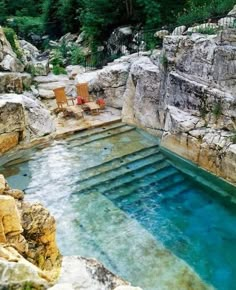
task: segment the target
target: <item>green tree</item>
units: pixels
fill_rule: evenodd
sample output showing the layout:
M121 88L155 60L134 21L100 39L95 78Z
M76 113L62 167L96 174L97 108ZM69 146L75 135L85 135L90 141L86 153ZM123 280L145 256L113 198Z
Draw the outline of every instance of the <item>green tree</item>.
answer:
M59 0L58 13L58 17L62 25L62 32L64 33L68 32L75 33L79 31L80 26L79 15L81 7L80 2L81 1L75 0Z
M43 20L44 24L45 32L51 36L49 37L55 38L60 36L61 34L62 36L62 25L59 12L61 3L58 2L58 0L44 0L43 5ZM64 21L66 21L65 18Z
M0 3L0 23L2 26L5 22L7 14L6 4L4 0L1 0Z

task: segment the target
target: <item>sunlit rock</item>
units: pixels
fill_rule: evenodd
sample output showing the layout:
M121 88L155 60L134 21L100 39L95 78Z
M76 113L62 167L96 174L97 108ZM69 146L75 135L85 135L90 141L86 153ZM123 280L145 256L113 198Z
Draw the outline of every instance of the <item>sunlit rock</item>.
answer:
M2 27L0 27L0 69L1 71L18 72L23 72L24 70L24 66L22 62L18 59L12 48L10 44L7 40L3 31Z

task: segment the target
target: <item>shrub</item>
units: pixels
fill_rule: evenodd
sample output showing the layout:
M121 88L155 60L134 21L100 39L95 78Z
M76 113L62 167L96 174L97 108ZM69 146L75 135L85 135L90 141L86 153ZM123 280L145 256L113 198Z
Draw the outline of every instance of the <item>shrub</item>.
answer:
M184 13L180 14L177 19L177 24L180 25L185 25L189 26L195 23L201 23L205 21L210 18L224 15L232 9L235 4L235 0L209 0L208 2L196 0L190 0L187 8Z
M160 61L161 65L165 68L163 69L167 69L168 64L168 60L166 55L165 52L161 54L160 57Z
M212 111L212 112L216 119L217 120L219 119L220 115L221 115L223 110L221 101L216 102L213 106Z
M42 21L40 17L20 16L8 20L8 26L12 28L16 31L17 35L19 35L24 38L27 38L31 32L32 33L39 35L42 35L43 33L43 26Z
M71 52L70 61L72 65L76 65L79 64L83 65L85 62L85 56L83 52L80 47L74 46L71 48Z
M16 54L18 59L21 59L23 55L23 54L19 46L16 33L15 32L12 28L6 27L4 27L3 30L6 37L6 38L10 44L13 50Z
M198 33L212 35L217 33L218 31L218 29L216 28L210 27L206 25L207 26L199 28L195 31Z
M64 67L61 67L61 66L57 64L58 65L54 65L53 68L53 73L56 75L63 74L67 74L67 73Z
M55 49L53 49L51 53L51 58L50 63L55 66L57 65L63 67L64 65L64 58L59 48Z
M232 136L230 137L230 141L234 144L236 144L236 131L234 131Z

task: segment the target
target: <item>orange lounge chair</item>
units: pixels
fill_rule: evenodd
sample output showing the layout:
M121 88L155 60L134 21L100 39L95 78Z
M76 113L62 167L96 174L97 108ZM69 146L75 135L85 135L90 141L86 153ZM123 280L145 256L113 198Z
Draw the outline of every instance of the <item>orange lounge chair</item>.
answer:
M69 106L69 104L70 106L69 101L72 101L72 107L74 104L74 100L72 99L67 99L67 97L65 91L65 87L59 87L61 88L57 88L53 90L55 95L58 108L63 108L63 105L67 104L65 105Z
M58 108L59 109L62 111L63 111L65 117L68 116L73 116L77 119L79 119L80 116L84 117L83 112L83 110L74 104L74 99L70 98L67 98L65 91L65 87L61 87L53 90L55 95ZM73 104L69 104L69 101L73 102L71 103ZM62 106L67 105L64 107ZM70 108L66 108L69 107L70 105Z
M85 103L83 106L84 109L87 110L93 115L99 114L100 107L97 103L93 101L91 96L89 94L88 88L88 84L86 83L80 83L76 85L77 92L78 96L82 97Z

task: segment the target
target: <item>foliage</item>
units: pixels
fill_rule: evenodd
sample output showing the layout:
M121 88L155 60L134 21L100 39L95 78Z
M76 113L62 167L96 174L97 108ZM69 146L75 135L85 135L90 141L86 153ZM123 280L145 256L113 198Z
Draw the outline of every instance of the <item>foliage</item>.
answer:
M215 28L205 25L207 26L199 28L195 31L202 34L206 34L211 35L216 34L218 30L219 29Z
M53 73L56 75L63 74L67 74L67 73L64 67L61 67L61 66L57 64L58 65L53 65Z
M0 25L6 24L5 23L6 19L7 11L5 0L0 0Z
M234 144L236 144L236 131L233 131L233 135L231 136L230 137L230 141Z
M75 33L79 31L80 23L79 19L79 15L81 7L80 1L78 0L59 0L58 10L57 14L59 19L61 23L61 27L62 31L63 34L68 32Z
M85 56L83 52L80 47L74 46L71 49L71 54L70 61L72 65L74 65L81 64L81 65L85 63Z
M16 54L18 59L21 59L22 57L22 51L20 49L17 38L15 31L11 28L7 27L4 27L3 30L6 37L6 38L10 44L13 50Z
M213 106L212 111L212 112L216 119L217 120L219 119L220 115L221 115L223 110L221 101L216 102Z
M208 0L210 1L202 0L189 0L186 7L185 12L179 15L177 21L178 25L191 25L195 23L200 23L205 21L210 18L213 18L218 16L222 16L230 10L232 9L232 8L235 4L235 0Z
M167 69L168 65L168 59L165 53L162 53L160 57L160 62L164 69Z
M59 2L56 0L44 0L43 5L43 20L45 32L50 35L51 38L55 38L60 36L61 34L62 36L62 26L60 17L58 12L60 8L61 4L61 2Z
M54 66L59 66L63 67L64 65L64 58L62 53L60 49L58 47L57 49L53 49L51 53L51 58L50 63Z
M18 36L19 35L22 37L27 38L27 37L30 33L34 33L38 35L42 35L43 33L43 26L42 21L40 17L20 16L21 17L16 17L9 19L7 23L9 27L13 28L16 32Z

